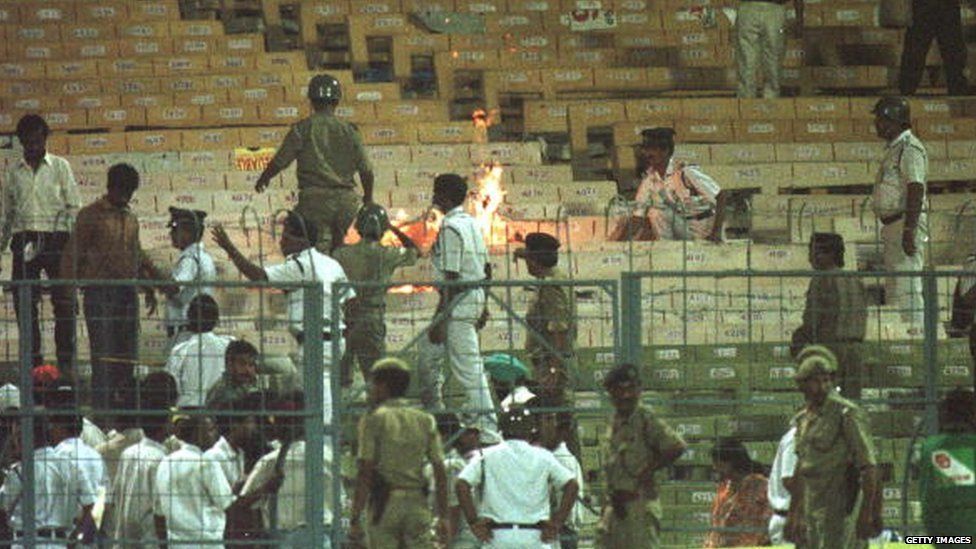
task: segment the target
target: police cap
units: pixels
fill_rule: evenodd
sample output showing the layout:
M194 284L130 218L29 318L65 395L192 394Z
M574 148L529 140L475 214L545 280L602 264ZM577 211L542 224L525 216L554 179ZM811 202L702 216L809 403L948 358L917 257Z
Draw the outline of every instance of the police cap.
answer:
M904 97L894 96L887 96L878 100L871 112L886 119L902 124L910 124L911 118L910 107L908 101Z
M386 357L378 360L374 363L371 369L374 372L386 369L397 370L405 372L410 372L410 367L404 360L394 357Z
M817 374L832 374L836 373L838 366L837 359L833 352L824 346L816 345L813 345L803 348L797 357L798 366L794 378L797 381L804 381Z
M169 227L174 229L180 225L190 225L196 227L202 227L204 221L207 216L206 212L198 210L193 210L183 209L172 206L168 208L170 216Z

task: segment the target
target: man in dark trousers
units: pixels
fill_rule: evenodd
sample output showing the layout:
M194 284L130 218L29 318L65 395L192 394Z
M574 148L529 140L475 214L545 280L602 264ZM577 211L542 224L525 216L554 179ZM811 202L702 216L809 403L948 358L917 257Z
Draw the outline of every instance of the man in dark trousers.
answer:
M106 195L79 210L75 228L61 257L60 276L65 279L102 280L108 281L141 279L160 280L168 278L149 260L140 243L138 219L128 206L139 185L139 173L129 164L116 164L109 169ZM123 408L131 406L134 386L133 366L137 355L139 322L136 285L84 287L84 310L91 351L92 369L92 406L96 408ZM146 304L150 315L155 313L157 303L152 287L145 287Z
M9 247L13 255L13 267L12 280L39 280L42 272L50 279L58 278L62 251L69 238L71 222L81 203L74 175L68 161L47 151L46 143L51 130L45 120L36 114L24 115L17 123L16 133L23 150L23 157L11 165L4 178L2 191L3 213L0 229L0 250ZM74 351L75 323L74 300L67 286L55 286L50 290L55 320L55 339L58 368L65 373L71 374ZM16 295L13 302L18 322L24 314L29 314L31 329L32 364L39 367L43 362L38 314L41 287L33 286L30 290L29 310L24 311Z
M948 95L968 95L969 87L963 72L966 66L967 51L962 28L960 0L912 0L912 22L905 35L899 79L899 87L901 95L911 95L915 93L921 80L927 54L933 40L937 40L945 72Z

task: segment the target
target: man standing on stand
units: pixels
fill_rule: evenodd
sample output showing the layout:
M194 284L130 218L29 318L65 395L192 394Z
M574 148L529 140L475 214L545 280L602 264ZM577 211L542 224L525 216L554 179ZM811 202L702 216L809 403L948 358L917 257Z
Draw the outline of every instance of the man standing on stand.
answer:
M12 280L39 280L42 272L51 280L59 278L61 255L69 236L73 216L81 205L74 176L69 163L63 158L47 152L46 143L50 130L45 120L38 115L30 114L22 117L17 124L16 134L23 148L23 158L12 165L3 182L3 215L0 233L0 250L9 246L13 254L13 267ZM71 374L74 355L75 320L73 296L66 286L55 286L50 290L55 319L55 339L58 367L65 374ZM38 315L41 287L35 286L30 289L31 298L28 311L22 310L20 299L15 295L13 302L19 325L22 315L29 314L31 325L32 364L37 367L43 363Z
M944 68L948 95L965 95L969 93L969 87L964 72L966 65L967 51L962 26L960 0L912 0L912 22L905 35L899 79L899 90L902 95L913 95L919 86L925 66L926 57L933 40L937 40Z
M923 209L925 201L928 164L927 152L922 142L912 133L910 108L906 99L899 97L886 97L879 100L873 110L877 135L887 142L872 195L873 210L881 224L881 241L883 249L884 271L922 271L924 262L922 247L927 239L927 217ZM897 306L904 322L910 323L913 330L922 330L924 314L921 277L889 277L885 279L885 304Z

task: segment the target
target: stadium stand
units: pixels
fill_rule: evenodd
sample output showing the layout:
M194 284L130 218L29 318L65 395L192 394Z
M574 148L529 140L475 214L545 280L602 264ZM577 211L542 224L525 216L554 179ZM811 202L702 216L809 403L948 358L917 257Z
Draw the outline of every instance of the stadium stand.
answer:
M49 1L0 3L0 168L20 158L13 127L24 113L41 113L52 127L49 150L68 158L87 204L102 194L107 167L122 160L136 167L145 181L132 206L141 219L142 241L158 264L170 265L176 254L169 244L166 209L172 205L210 212L248 256L268 264L281 258L272 237L276 214L296 202L293 168L280 174L267 194L254 194L254 181L291 124L309 114L304 88L312 75L326 70L343 84L346 98L335 114L358 126L377 173L375 200L403 219L416 219L428 207L432 176L451 170L469 173L489 161L503 166L505 239L491 248L496 279L517 280L528 276L510 255L519 235L546 229L564 240L563 259L574 279L617 279L622 271L806 270L809 235L816 231L837 232L848 242L847 269L869 271L879 266L877 222L866 205L884 144L876 137L870 112L879 94L893 89L904 29L880 27L880 0L808 1L804 38L787 42L785 85L794 97L736 100L729 0L369 0L217 2L192 9L189 1ZM728 432L743 436L757 460L769 464L797 400L788 350L791 329L800 324L807 277L743 279L669 277L647 279L642 298L645 395L692 445L662 485L667 546L701 546L715 489L710 479L710 441ZM609 205L636 168L633 150L644 128L670 125L678 131L678 156L698 164L738 198L727 244L609 241ZM976 98L912 97L913 124L930 155L928 260L935 270L955 269L976 244ZM592 503L601 501L600 452L607 417L599 381L616 360L610 299L598 293L578 295L580 369L574 376L584 466ZM920 397L925 372L919 334L908 334L891 308L873 304L867 327L872 377L864 398ZM897 525L906 498L912 525L920 521L917 492L902 493L907 447L923 411L915 405L874 404L872 423L885 473L885 519ZM228 330L260 340L265 354L287 354L290 342L280 324L254 325L255 314L286 319L282 295L225 288L217 293ZM397 352L425 327L438 298L431 293L390 293L387 344ZM972 384L973 370L967 347L940 331L939 387ZM424 30L420 15L438 10L474 15L484 33L434 33ZM482 336L482 351L521 349L524 336L496 309ZM16 365L19 349L12 300L2 300L0 360ZM166 337L160 320L143 322L139 356L148 362L162 360ZM229 33L237 10L264 21L259 32ZM401 270L398 282L430 279L429 264ZM484 131L471 122L476 107L490 113L496 123ZM940 303L951 302L953 279L939 279ZM219 277L237 278L224 255L216 254ZM87 335L80 323L76 342L82 363L87 357ZM42 323L44 348L53 347L53 322ZM964 22L972 32L976 13L963 7ZM512 307L523 311L527 297L516 291ZM9 274L11 254L3 253L0 268ZM611 9L614 25L597 26ZM941 63L933 47L929 68ZM41 318L53 315L45 301Z

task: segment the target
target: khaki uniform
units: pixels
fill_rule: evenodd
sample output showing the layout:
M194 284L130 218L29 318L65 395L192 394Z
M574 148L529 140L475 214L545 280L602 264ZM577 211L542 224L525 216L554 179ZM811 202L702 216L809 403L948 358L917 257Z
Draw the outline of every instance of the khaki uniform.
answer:
M867 317L867 300L865 290L860 280L856 278L812 277L807 292L802 325L793 332L793 352L799 352L804 345L818 344L827 346L837 357L839 369L837 377L843 395L848 398L859 399L863 382L862 359L862 343L865 336Z
M575 309L571 286L539 286L535 298L530 304L526 316L526 322L530 328L526 340L526 351L534 369L534 378L540 385L544 393L564 403L570 401L570 396L567 390L571 376L571 368L574 364L574 346L576 335ZM558 333L565 333L568 347L562 350L562 356L553 352L553 336ZM544 274L539 280L563 281L568 279L557 266ZM555 356L561 360L555 371L550 371L545 364Z
M682 438L662 420L655 416L649 407L639 406L629 418L623 418L615 414L609 435L609 448L606 453L605 468L608 492L612 501L616 492L621 500L625 500L622 506L625 516L608 504L604 505L604 511L598 530L598 546L608 549L629 549L652 548L660 546L659 529L663 513L659 499L656 483L642 486L638 480L638 474L647 464L655 462L662 452L683 444Z
M423 472L425 463L443 461L441 442L433 416L420 410L409 408L403 399L390 399L359 421L358 458L375 462L377 476L389 486L389 496L379 521L374 521L374 509L368 506L365 527L369 549L396 548L434 548L434 542L431 530L431 513L426 500L426 482Z
M875 451L868 424L868 416L856 405L832 391L818 411L803 410L794 419L797 429L795 445L797 457L795 475L803 484L802 511L806 527L807 547L811 549L842 549L868 546L866 541L856 539L856 524L861 497L847 481L848 468L853 467L859 471L864 467L877 465Z
M327 113L316 113L294 124L271 162L277 169L284 169L293 161L297 161L297 174L299 192L298 203L295 210L319 228L319 241L316 247L324 253L329 253L333 247L340 245L361 204L361 198L355 191L354 173L372 172L372 167L366 155L360 135L352 125Z
M786 12L785 0L740 0L735 29L736 59L738 66L738 98L756 98L756 73L757 65L762 65L764 81L763 97L769 99L779 97L783 58L785 50L785 40Z
M385 302L386 288L357 288L357 297L348 303L345 318L347 326L346 351L342 359L342 384L347 387L352 381L352 368L357 361L364 380L368 378L369 371L375 361L385 355L386 349ZM351 282L389 282L396 268L415 264L418 256L415 249L397 247L384 247L379 242L363 240L353 245L337 248L333 255L343 268Z
M206 397L206 407L209 409L215 409L227 404L231 404L248 395L260 392L260 388L256 385L239 385L232 382L229 376L225 373L208 391Z
M887 145L880 166L872 196L872 209L882 224L881 237L885 270L896 271L922 271L924 264L923 247L928 235L928 230L925 201L923 196L923 210L919 217L915 238L917 252L911 256L905 255L903 247L903 233L909 183L918 183L926 186L927 180L928 160L925 146L907 129ZM922 281L920 277L888 277L885 281L886 302L901 310L903 321L913 323L916 328L921 328L923 323Z

